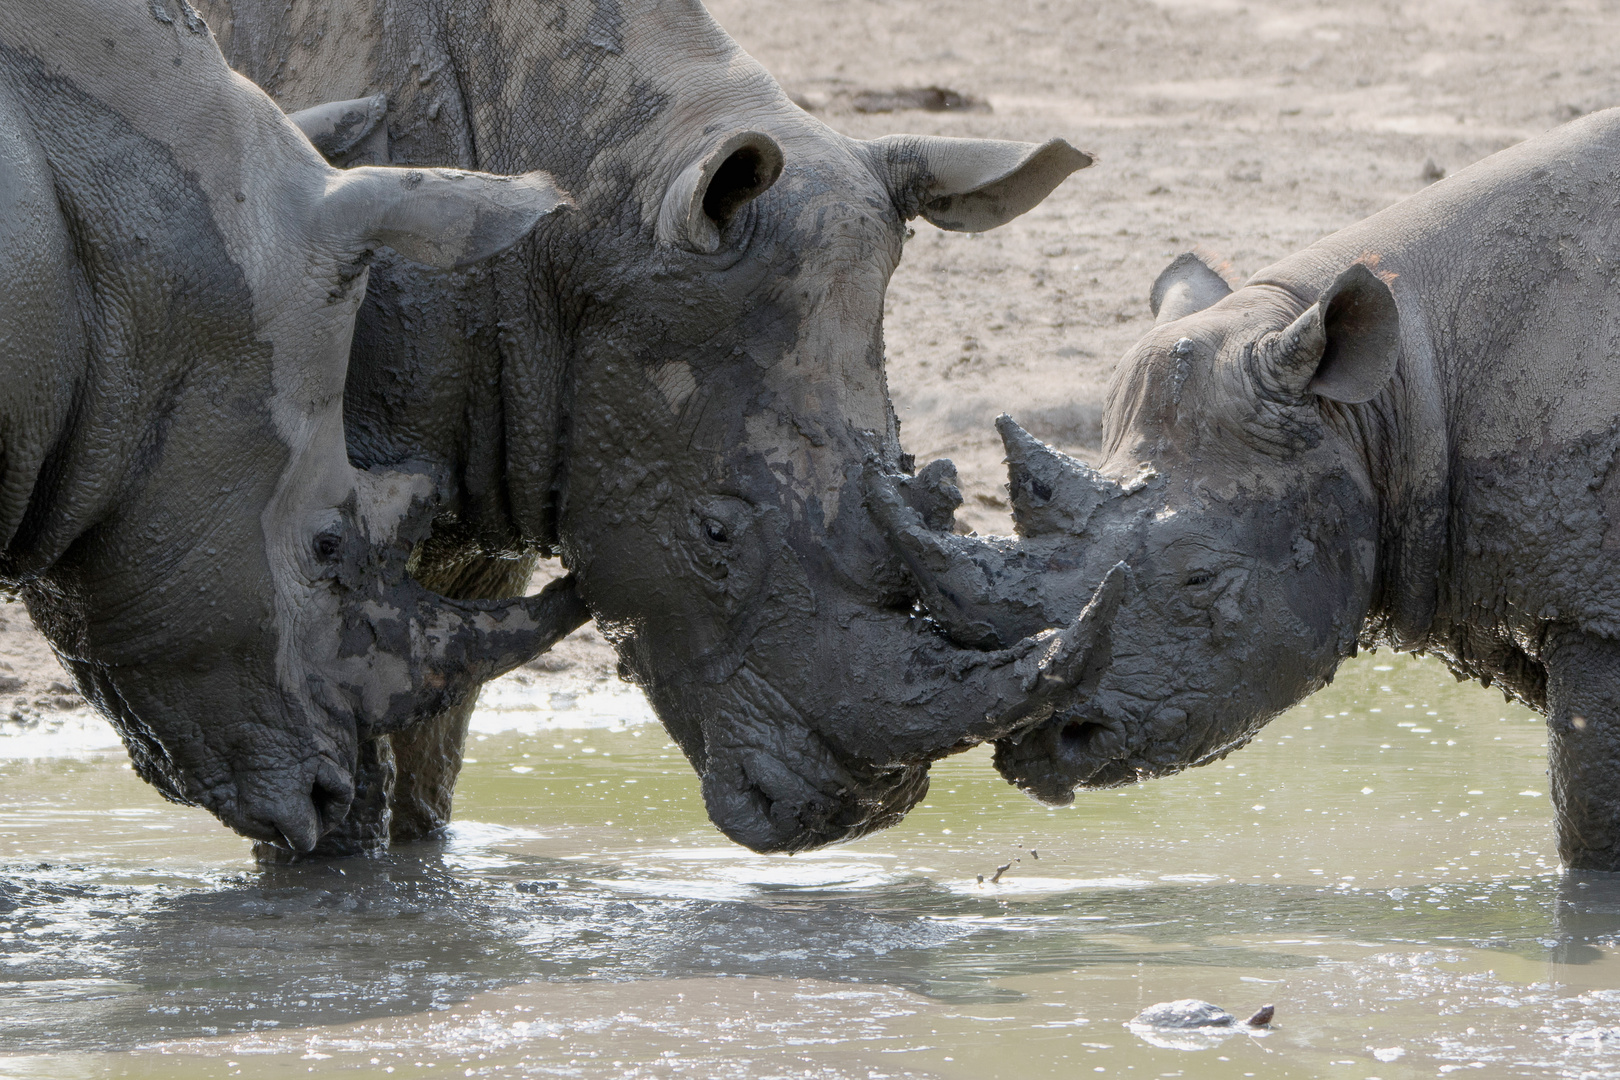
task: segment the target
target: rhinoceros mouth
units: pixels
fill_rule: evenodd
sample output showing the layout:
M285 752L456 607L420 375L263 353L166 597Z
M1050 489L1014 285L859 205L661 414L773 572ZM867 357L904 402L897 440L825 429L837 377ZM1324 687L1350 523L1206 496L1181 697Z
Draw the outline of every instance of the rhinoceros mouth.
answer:
M1070 714L1056 717L1017 737L997 741L994 759L995 767L1008 781L1033 798L1049 805L1066 806L1073 802L1075 789L1116 787L1135 782L1140 774L1127 758L1127 732L1123 722L1100 717Z
M338 827L346 817L354 794L353 770L338 759L343 755L330 746L288 744L286 731L253 721L266 747L279 746L281 753L268 749L257 760L273 762L272 768L232 768L217 746L193 745L189 753L178 752L160 737L108 667L71 659L68 664L81 688L117 730L128 751L137 774L171 802L205 809L238 834L296 852L312 850L323 835ZM330 713L317 707L316 713L327 726L325 731L341 733L332 741L341 746L343 728Z
M864 763L841 751L816 730L809 717L752 668L744 664L735 675L726 698L731 708L690 733L698 745L685 748L699 768L704 799L711 821L732 840L760 853L787 853L810 850L855 839L896 823L928 792L927 762Z
M905 766L862 779L851 786L826 790L827 777L759 751L745 751L736 755L710 755L710 764L703 776L703 793L711 821L732 840L759 853L794 853L854 840L897 823L928 791L928 765Z

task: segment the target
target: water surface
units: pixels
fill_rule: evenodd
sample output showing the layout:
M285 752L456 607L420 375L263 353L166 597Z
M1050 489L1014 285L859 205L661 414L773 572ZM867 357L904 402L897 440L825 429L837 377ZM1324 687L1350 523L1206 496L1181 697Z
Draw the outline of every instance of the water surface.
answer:
M1560 876L1552 849L1541 720L1427 662L1374 655L1349 664L1336 682L1225 762L1133 790L1090 794L1061 812L1030 802L1002 783L981 751L936 766L932 794L898 829L839 849L795 858L751 856L707 825L694 775L630 688L560 692L505 686L479 714L451 835L380 859L258 871L243 843L198 811L168 806L135 777L96 720L0 744L0 1077L389 1075L792 1078L1129 1076L1398 1078L1441 1075L1591 1077L1620 1075L1620 882ZM1145 1005L1194 995L1241 1014L1274 1002L1275 1029L1197 1043L1139 1037L1123 1024Z

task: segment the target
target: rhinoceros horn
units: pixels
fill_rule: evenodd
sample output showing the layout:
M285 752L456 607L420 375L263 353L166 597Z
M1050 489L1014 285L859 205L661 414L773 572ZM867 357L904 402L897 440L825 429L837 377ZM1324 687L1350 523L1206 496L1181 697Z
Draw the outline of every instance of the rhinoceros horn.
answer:
M944 459L929 464L916 478L891 478L876 461L867 462L864 478L867 508L906 569L924 609L954 644L967 648L993 649L1007 646L1047 626L1037 603L1027 611L1014 611L1019 573L1007 563L1017 544L1011 539L956 535L951 529L951 506L940 499L941 489L955 493L955 467Z
M400 616L393 624L402 633L393 641L377 641L390 655L408 657L411 669L404 686L396 686L386 702L379 701L364 714L364 730L379 734L406 728L457 706L484 682L508 672L539 655L590 618L571 575L551 583L537 595L497 601L458 601L432 593L410 578L395 585L393 599Z
M1103 476L1088 465L1058 451L1033 437L1004 413L995 422L1004 443L1015 529L1024 538L1053 534L1084 535L1095 511L1104 504L1139 489L1144 479L1140 477L1129 486Z
M335 575L339 601L339 629L334 657L317 677L325 679L328 703L347 708L363 736L395 732L438 714L464 701L481 684L530 660L591 618L571 575L553 582L537 595L504 600L456 600L433 593L412 578L407 567L414 548L430 532L435 500L425 477L407 473L373 473L372 487L392 487L371 514L361 513L364 528L341 544Z
M933 462L915 477L891 477L876 462L869 462L865 471L866 506L905 568L924 610L953 643L968 648L1001 648L1062 622L1073 606L1090 596L1091 586L1067 574L1059 587L1050 574L1053 556L1075 570L1073 551L1094 549L1093 565L1101 569L1131 556L1132 528L1141 508L1122 506L1104 521L1098 511L1147 487L1157 475L1147 468L1123 484L1038 441L1005 415L996 422L1005 444L1017 538L955 535L950 516L956 505L955 471L949 462ZM1084 583L1084 591L1076 596L1075 585Z

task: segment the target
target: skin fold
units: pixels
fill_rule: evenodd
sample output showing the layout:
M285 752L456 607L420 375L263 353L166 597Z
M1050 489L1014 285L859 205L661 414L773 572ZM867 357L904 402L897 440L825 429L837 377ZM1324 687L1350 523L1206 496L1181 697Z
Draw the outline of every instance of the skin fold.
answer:
M404 564L434 505L434 479L426 467L358 472L346 457L341 402L354 318L365 292L367 260L380 245L449 268L508 248L564 199L547 176L496 177L452 170L332 169L270 99L228 69L202 18L181 0L54 0L48 5L7 5L0 30L0 371L0 587L22 599L87 698L118 727L139 773L170 799L204 806L241 833L288 850L308 850L348 812L361 741L459 702L479 680L524 660L585 618L572 588L504 606L443 601L408 578Z
M560 554L590 610L699 774L712 820L729 836L759 851L794 851L855 837L895 821L924 794L930 760L1042 720L1096 643L1096 616L1115 594L1102 588L1091 621L1073 617L987 649L958 645L914 611L915 591L867 506L866 468L903 475L905 460L886 386L882 331L883 293L916 216L953 230L984 231L1030 209L1090 158L1058 139L1042 145L904 136L862 142L837 134L806 113L691 0L573 0L541 6L525 0L378 0L366 3L211 0L202 6L233 65L294 111L385 95L388 160L401 164L551 171L576 202L491 268L444 280L379 257L358 326L345 396L350 457L367 467L426 461L448 478L432 532L413 562L419 580L454 596L504 596L522 587L535 556ZM393 837L415 839L446 821L469 705L393 737Z
M889 517L888 530L931 615L954 639L990 645L1069 619L1116 562L1129 565L1129 583L1106 635L1109 649L1046 723L998 742L996 763L1009 779L1040 799L1066 803L1078 788L1110 787L1210 762L1243 745L1266 722L1326 683L1360 644L1429 654L1549 716L1549 763L1560 853L1570 868L1620 871L1620 674L1615 643L1620 636L1620 309L1614 268L1620 264L1620 109L1591 115L1500 153L1257 274L1235 292L1194 256L1178 258L1154 286L1155 328L1124 357L1108 395L1104 461L1096 470L1044 447L1003 418L1018 538L980 540L948 534L949 495ZM923 471L948 489L948 462Z

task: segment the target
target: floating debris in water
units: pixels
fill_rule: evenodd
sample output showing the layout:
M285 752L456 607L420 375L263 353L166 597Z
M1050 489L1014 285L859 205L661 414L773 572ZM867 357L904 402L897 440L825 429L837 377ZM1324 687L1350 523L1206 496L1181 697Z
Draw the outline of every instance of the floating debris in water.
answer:
M1212 1048L1240 1030L1247 1029L1252 1034L1264 1036L1275 1013L1275 1007L1269 1004L1262 1007L1241 1025L1232 1014L1209 1002L1197 999L1183 999L1155 1004L1144 1010L1125 1025L1127 1029L1151 1045L1167 1049L1200 1050Z
M1011 868L1011 863L999 866L995 871L993 875L989 880L992 884L998 883L1003 875Z
M1213 1004L1195 999L1185 999L1151 1006L1124 1026L1148 1045L1166 1049L1197 1051L1211 1049L1232 1036L1236 1032L1235 1018Z
M1604 1046L1620 1044L1620 1027L1603 1027L1579 1031L1563 1036L1564 1041L1572 1044L1583 1043L1590 1043Z

